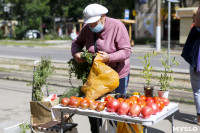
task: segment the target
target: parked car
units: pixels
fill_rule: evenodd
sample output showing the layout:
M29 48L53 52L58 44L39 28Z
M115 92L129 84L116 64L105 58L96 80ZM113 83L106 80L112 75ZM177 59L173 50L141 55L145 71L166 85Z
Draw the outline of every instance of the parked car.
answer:
M37 30L29 30L25 33L25 37L30 39L35 38L40 38L40 32Z

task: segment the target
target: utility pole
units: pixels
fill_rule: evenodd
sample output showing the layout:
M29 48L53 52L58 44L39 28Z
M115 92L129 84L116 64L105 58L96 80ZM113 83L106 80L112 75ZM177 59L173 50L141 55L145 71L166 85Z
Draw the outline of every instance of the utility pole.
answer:
M161 4L161 0L157 0L157 19L156 34L156 50L159 51L160 51L161 47L161 33L160 18L160 12Z
M168 58L168 65L170 65L170 42L171 42L170 38L171 34L170 35L171 29L171 2L176 3L180 2L178 1L180 0L168 0L168 52L167 50Z

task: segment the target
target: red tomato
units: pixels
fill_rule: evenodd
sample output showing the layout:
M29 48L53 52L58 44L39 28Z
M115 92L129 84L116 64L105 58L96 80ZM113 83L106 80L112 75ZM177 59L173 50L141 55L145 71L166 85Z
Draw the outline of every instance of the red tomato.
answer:
M62 98L61 102L62 106L68 106L68 105L70 101L70 99L68 98Z
M148 97L147 96L146 101L150 99L154 99L152 97Z
M89 98L88 101L89 104L94 103L96 101L93 99Z
M97 102L93 102L95 103L91 103L89 106L90 111L91 110L95 110L97 107L99 103Z
M121 98L116 99L121 103L125 101L123 100L125 99Z
M104 110L105 108L105 107L104 103L100 102L97 106L96 110L99 112Z
M104 100L105 101L111 101L109 100L113 99L115 98L110 95L107 95Z
M153 98L155 102L159 99L161 99L159 97L155 96L153 97L155 98Z
M89 103L84 101L82 101L79 106L81 109L87 109L89 107Z
M72 108L77 108L78 106L78 99L71 99L69 103L69 106Z
M165 105L166 107L169 103L169 100L167 98L163 97L161 98Z
M153 109L151 107L147 106L146 105L143 109L142 107L141 114L142 114L144 119L145 119L149 118L152 114L153 113Z
M72 96L71 95L70 100L73 99L77 99L77 97L76 96Z
M108 101L106 105L108 113L109 112L116 112L119 106L120 102L116 99L112 99Z
M82 101L84 102L88 102L88 98L83 98Z
M152 108L153 109L153 113L151 114L156 115L157 113L158 111L159 113L159 108L157 104L156 103L148 102L147 105L148 106Z
M128 113L130 106L128 103L124 102L120 103L120 104L118 108L118 114L121 115L126 115Z
M149 102L154 103L154 101L152 97L151 99L147 99L146 102L147 104Z
M137 101L133 101L135 100L128 98L130 99L125 99L124 102L128 103L130 106L136 103L137 103Z
M157 104L159 108L159 112L161 112L165 106L164 102L160 101L162 102L157 101L156 104Z
M131 96L130 99L132 99L136 101L138 100L138 97L136 96Z
M137 101L138 102L143 101L141 102L145 102L146 101L142 98L138 98Z
M137 104L142 108L146 106L146 102L144 101L139 101Z
M78 106L79 106L82 100L82 98L81 97L77 97L78 102Z
M144 100L146 100L146 96L142 95L139 97L142 98Z
M133 117L135 117L139 116L140 112L142 108L137 104L135 104L131 106L129 110L129 115Z

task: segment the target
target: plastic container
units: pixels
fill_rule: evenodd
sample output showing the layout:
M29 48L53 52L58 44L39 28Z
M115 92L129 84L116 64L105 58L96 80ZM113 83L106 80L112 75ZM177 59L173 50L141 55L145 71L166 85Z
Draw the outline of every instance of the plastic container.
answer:
M140 95L140 92L133 92L133 96L137 96L139 99Z

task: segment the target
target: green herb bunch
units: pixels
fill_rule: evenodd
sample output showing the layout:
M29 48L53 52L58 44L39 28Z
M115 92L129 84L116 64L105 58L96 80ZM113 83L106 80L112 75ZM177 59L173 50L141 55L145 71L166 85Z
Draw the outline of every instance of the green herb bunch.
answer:
M42 88L44 84L45 85L47 89L48 87L48 83L47 78L48 78L53 74L54 70L53 66L52 65L51 58L49 57L43 56L45 57L41 57L41 60L39 64L36 68L34 72L34 78L31 84L30 82L30 85L32 85L34 89L33 90L33 99L38 100L36 101L41 101L43 96Z
M92 56L93 57L92 53L90 53L86 50L84 50L81 56L82 59L85 59L85 62L81 63L77 63L74 58L70 59L71 60L67 62L69 66L69 80L71 84L72 74L74 73L76 78L79 79L81 79L83 83L84 84L87 80L87 78L90 72L92 65L92 58L93 60Z
M170 82L173 82L173 77L169 74L174 72L173 71L173 70L170 69L175 65L178 66L179 64L179 62L175 60L175 56L172 60L172 58L170 58L171 63L169 66L168 61L168 57L169 56L165 55L165 59L161 58L161 61L164 68L163 74L160 75L159 80L161 86L160 87L161 90L166 91L169 86Z
M74 74L77 79L81 79L83 84L87 81L87 77L88 77L92 66L93 60L93 54L88 52L87 50L83 50L83 54L82 52L81 58L85 60L85 62L81 63L77 63L74 58L70 59L71 60L67 62L69 66L69 81L72 86L72 87L69 91L65 92L64 91L63 97L68 97L68 98L72 96L81 96L84 94L81 91L81 86L77 87L73 87L72 82L71 84L72 75Z
M144 75L142 76L146 79L146 83L149 87L151 83L151 81L152 73L151 73L154 69L151 65L151 60L154 59L152 58L158 54L153 51L152 53L147 53L147 54L143 56L139 56L138 58L144 61L141 62L145 65L143 66L144 68L141 73Z

